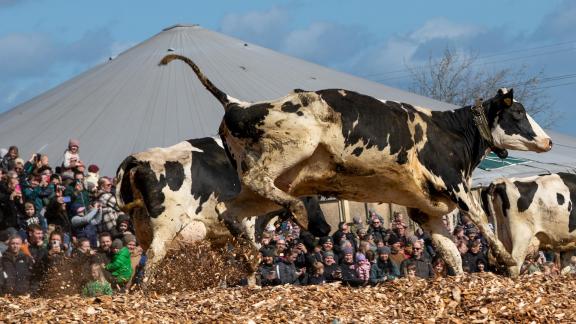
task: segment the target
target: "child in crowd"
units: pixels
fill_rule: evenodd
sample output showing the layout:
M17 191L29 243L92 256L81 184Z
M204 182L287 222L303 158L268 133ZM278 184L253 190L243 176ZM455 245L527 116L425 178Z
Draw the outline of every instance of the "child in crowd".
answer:
M313 285L326 283L326 279L324 275L324 265L320 262L314 262L312 270L312 274L308 277L308 284Z
M131 256L128 248L123 246L123 242L119 239L115 239L112 243L111 249L112 255L112 262L106 265L106 270L110 271L115 280L115 284L120 288L123 288L131 278L132 274L131 260Z
M371 266L370 262L363 253L358 253L356 256L357 261L357 265L356 270L358 279L359 279L366 282L370 279L370 272Z
M99 264L92 264L91 269L92 281L90 281L83 287L82 292L83 296L90 297L97 297L103 295L112 295L113 293L110 283L106 279L102 269Z
M19 219L19 224L20 232L25 233L28 227L33 224L39 225L46 233L47 229L47 224L46 220L43 216L36 212L36 208L32 202L25 202L24 205L24 214Z
M70 139L68 146L64 154L63 164L63 168L66 170L74 169L83 164L84 163L80 160L79 151L79 140L75 139Z
M406 268L407 273L406 278L409 280L415 280L419 277L416 276L416 265L414 264L409 264Z

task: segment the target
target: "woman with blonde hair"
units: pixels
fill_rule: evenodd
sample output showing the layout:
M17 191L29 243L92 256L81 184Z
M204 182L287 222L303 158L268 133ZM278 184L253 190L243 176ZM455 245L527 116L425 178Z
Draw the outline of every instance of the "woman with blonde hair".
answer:
M110 283L106 279L100 264L95 263L91 265L91 274L93 280L88 282L82 289L82 295L88 297L95 297L103 295L112 295L113 292Z

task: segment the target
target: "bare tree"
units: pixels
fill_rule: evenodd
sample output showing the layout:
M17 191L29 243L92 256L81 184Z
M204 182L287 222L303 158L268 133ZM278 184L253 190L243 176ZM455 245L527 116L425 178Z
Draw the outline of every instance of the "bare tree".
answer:
M519 67L494 70L479 63L476 56L469 56L447 48L442 57L436 59L430 56L427 64L423 66L407 66L412 78L411 91L441 101L460 106L464 106L472 104L475 98L489 98L493 96L498 88L506 87L514 89L514 95L517 100L523 103L529 114L538 120L543 127L548 128L558 120L559 114L554 109L550 97L539 87L543 78L543 73L539 72L533 75L527 72L527 66L523 65Z

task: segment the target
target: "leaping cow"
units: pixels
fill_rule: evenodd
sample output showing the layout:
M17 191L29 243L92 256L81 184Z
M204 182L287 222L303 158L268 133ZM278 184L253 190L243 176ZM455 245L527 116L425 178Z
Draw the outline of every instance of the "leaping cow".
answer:
M497 236L511 254L515 261L513 266L508 267L509 274L514 277L519 275L520 269L531 246L535 246L541 249L552 250L559 252L576 249L576 211L574 207L576 200L576 175L569 173L554 174L523 178L501 179L496 180L487 188L482 189L481 193L484 208L494 219Z
M167 252L168 244L177 238L187 241L209 240L214 247L222 246L234 236L249 245L253 257L256 252L256 239L263 226L274 216L281 213L276 209L251 209L247 204L245 212L253 216L262 215L237 222L220 222L215 207L218 202L229 199L240 192L240 183L237 175L227 157L219 139L209 138L201 138L181 142L168 148L153 148L129 156L120 165L117 172L118 185L116 194L119 206L129 213L134 223L137 238L148 255L147 272L151 273ZM325 220L316 198L309 197L304 200L309 211L311 235L319 236L328 235L331 229ZM258 258L252 257L249 265L256 269ZM257 205L259 201L253 201L252 205Z
M243 207L245 201L258 197L289 209L301 226L306 227L306 213L303 205L296 197L316 194L364 202L389 202L411 207L410 216L431 234L433 242L448 264L459 274L463 273L459 253L442 223L442 216L459 207L478 226L493 248L499 261L509 265L515 263L510 255L490 232L485 215L470 191L472 172L491 148L502 155L505 149L526 150L545 152L552 148L552 140L527 113L522 104L514 100L512 90L500 89L494 97L479 104L450 111L433 111L403 103L378 99L352 91L341 89L310 91L297 90L283 98L266 102L250 103L231 97L214 86L190 59L179 55L168 55L161 60L160 65L165 65L174 60L181 60L191 67L207 90L223 105L225 112L219 132L241 179L241 192L231 200L217 204L217 209L222 219L247 217Z

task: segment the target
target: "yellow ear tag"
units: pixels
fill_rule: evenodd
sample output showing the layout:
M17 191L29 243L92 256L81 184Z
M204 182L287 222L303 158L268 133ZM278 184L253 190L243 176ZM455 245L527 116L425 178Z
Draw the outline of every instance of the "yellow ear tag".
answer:
M507 106L511 106L512 104L512 99L510 98L506 98L503 100L504 102Z

